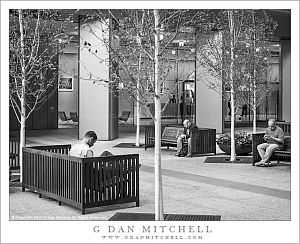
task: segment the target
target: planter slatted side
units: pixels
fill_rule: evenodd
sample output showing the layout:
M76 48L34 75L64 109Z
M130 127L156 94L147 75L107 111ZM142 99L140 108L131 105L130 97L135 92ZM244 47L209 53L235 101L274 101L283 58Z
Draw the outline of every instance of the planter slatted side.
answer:
M54 199L58 200L59 205L63 202L77 208L81 209L82 214L85 214L87 208L131 202L136 202L137 207L139 204L139 154L86 158L79 158L55 152L61 152L66 153L69 149L71 145L58 145L55 150L55 146L47 147L23 148L23 157L24 155L22 182L22 190L25 191L25 188L35 191L41 196L44 195Z
M216 154L216 130L214 129L204 128L200 128L197 130L193 131L191 136L192 140L192 153L200 154L207 153L212 153Z

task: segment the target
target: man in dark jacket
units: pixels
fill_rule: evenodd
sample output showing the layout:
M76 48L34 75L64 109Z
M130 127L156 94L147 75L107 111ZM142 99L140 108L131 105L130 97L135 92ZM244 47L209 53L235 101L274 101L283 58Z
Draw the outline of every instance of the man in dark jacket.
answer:
M186 157L190 157L192 156L191 151L191 137L192 131L198 129L198 127L187 119L183 122L184 129L183 134L178 137L177 142L177 152L175 155L175 156L179 156L180 150L181 152L182 146L184 141L187 141L188 145L188 152L186 156Z

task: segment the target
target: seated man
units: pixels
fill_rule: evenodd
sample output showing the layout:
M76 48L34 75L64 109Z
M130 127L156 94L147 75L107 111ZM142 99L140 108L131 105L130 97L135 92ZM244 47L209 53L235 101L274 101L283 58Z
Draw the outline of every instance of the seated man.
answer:
M89 148L92 147L97 140L97 136L95 132L93 131L87 131L84 138L81 142L79 142L72 147L69 153L70 156L81 157L93 157L93 151Z
M183 122L184 129L183 134L178 137L177 142L177 153L174 155L178 157L183 145L183 141L187 141L188 143L188 152L186 156L187 157L191 157L191 134L192 130L195 130L199 128L191 122L187 119Z
M257 146L257 149L261 158L260 162L255 163L255 166L271 166L270 159L272 155L272 153L276 150L282 149L284 141L284 134L281 128L277 126L274 119L270 119L268 122L268 126L269 126L266 130L264 137L267 143L263 143Z

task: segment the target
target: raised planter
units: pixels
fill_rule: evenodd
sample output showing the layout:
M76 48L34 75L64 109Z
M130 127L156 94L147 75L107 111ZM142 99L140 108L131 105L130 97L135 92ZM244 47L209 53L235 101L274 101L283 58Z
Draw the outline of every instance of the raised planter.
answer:
M252 153L252 145L235 145L236 156L237 155L241 156L244 155L248 155L251 151ZM221 150L227 154L230 155L231 151L231 145L229 145L219 144L219 146L220 150Z

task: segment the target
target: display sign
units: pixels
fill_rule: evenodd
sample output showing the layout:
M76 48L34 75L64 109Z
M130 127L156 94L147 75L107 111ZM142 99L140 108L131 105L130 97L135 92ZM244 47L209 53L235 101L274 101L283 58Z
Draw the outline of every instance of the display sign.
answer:
M61 91L73 91L73 78L69 77L68 78L64 77L59 79L58 90Z

